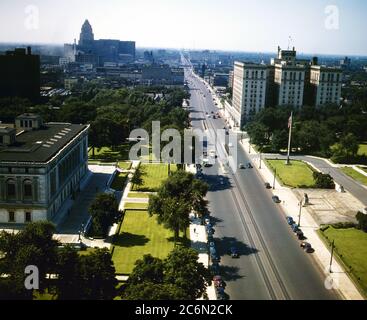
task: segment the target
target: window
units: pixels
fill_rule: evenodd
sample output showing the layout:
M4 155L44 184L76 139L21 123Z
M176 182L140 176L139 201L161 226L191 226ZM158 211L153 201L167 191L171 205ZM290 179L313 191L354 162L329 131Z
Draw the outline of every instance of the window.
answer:
M9 214L9 218L8 221L11 222L15 222L15 212L11 211L7 214Z
M25 180L23 184L23 188L24 198L27 199L32 199L33 195L32 185L32 181L30 180Z
M32 216L31 212L25 212L25 222L28 223L32 222Z
M10 200L15 200L16 196L16 185L15 180L11 179L10 178L7 182L7 199Z

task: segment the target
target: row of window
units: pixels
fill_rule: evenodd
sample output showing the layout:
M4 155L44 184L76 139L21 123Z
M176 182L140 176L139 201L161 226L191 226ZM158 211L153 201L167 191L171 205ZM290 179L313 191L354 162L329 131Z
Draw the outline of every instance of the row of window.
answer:
M13 211L9 211L8 214L8 222L11 223L15 223L16 221L15 216L15 212ZM24 220L27 224L28 223L32 222L32 213L30 212L25 212L24 215Z
M17 200L16 181L13 179L8 179L6 182L6 196L7 200ZM33 198L33 185L31 180L27 179L23 181L22 186L23 196L24 200L32 200Z

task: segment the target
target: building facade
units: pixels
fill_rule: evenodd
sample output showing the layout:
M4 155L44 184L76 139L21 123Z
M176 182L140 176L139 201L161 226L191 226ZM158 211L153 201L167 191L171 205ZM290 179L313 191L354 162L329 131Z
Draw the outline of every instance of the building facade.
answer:
M268 77L268 70L267 65L239 62L235 62L234 68L233 91L233 107L234 111L233 118L236 126L242 127L251 117L265 107Z
M342 70L337 68L330 68L316 65L311 67L310 72L310 91L313 98L312 104L318 107L328 104L339 104L341 101L342 79Z
M29 46L27 49L16 49L13 51L7 51L4 55L0 55L0 97L17 97L26 98L32 101L37 101L40 97L40 57L37 55L33 55Z
M88 145L88 125L76 125L64 123L53 123L43 124L40 117L30 114L26 114L17 118L15 128L0 128L0 186L0 223L7 224L22 224L34 221L52 221L63 213L63 207L67 201L72 199L80 189L80 184L88 171L87 161L88 157L87 149Z

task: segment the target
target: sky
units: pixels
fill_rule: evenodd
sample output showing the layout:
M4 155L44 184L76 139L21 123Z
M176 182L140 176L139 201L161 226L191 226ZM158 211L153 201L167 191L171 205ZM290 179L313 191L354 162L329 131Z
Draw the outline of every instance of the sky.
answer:
M363 0L61 0L0 0L0 42L55 43L60 44L73 42L74 38L78 39L81 27L86 18L91 22L96 39L108 39L133 40L137 42L137 47L153 47L239 51L275 52L279 44L283 48L294 45L299 52L311 54L334 54L367 55L366 27L367 1Z

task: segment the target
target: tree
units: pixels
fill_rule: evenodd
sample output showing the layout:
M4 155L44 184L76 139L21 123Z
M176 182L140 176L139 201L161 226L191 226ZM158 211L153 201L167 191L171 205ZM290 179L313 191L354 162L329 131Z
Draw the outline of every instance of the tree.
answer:
M121 216L121 214L118 209L118 203L114 195L110 194L103 194L98 195L91 205L89 209L92 219L92 227L91 233L95 236L100 236L104 237L107 233L108 229L111 225L119 220Z
M198 262L198 253L194 250L190 248L180 247L176 247L169 255L164 264L164 282L172 284L182 289L189 300L195 300L203 296L206 291L207 285L211 283L211 273L203 264Z
M359 148L359 143L356 137L351 133L349 133L341 138L339 142L332 147L332 160L336 162L349 162L353 160L357 156Z
M268 143L268 139L266 137L268 132L268 128L264 125L261 123L254 122L249 124L246 128L247 131L250 137L253 144L257 145L261 148Z
M358 222L358 228L364 231L365 232L367 232L367 215L361 212L358 212L356 216L356 218Z
M69 246L67 246L59 250L58 255L57 266L56 271L58 275L56 290L57 295L59 300L77 300L82 298L81 294L83 285L81 281L81 277L79 256L76 250Z
M207 202L204 198L208 190L208 185L200 180L195 179L193 175L184 171L178 171L169 177L159 190L157 194L150 197L148 210L151 216L154 214L158 215L158 221L175 232L175 243L179 235L179 231L183 231L186 237L186 231L190 223L189 218L190 213L193 212L200 215L207 213Z
M98 249L89 255L79 256L80 266L80 272L82 292L80 296L82 300L111 300L115 298L117 281L115 273L115 269L110 252L106 249Z
M273 134L271 141L271 149L276 152L278 152L282 149L283 149L287 148L288 144L288 138L289 138L288 134L286 130L276 130Z
M126 284L122 289L122 298L128 300L193 300L202 297L206 291L207 286L211 284L211 275L208 269L205 268L203 264L198 262L198 253L192 249L181 247L176 247L165 260L158 259L148 255L144 256L142 260L137 261L135 267Z
M3 232L0 236L0 251L4 255L0 262L0 274L9 274L7 281L13 286L13 294L22 299L32 299L32 291L24 289L25 272L25 268L30 265L38 266L39 274L39 284L40 292L43 292L48 286L46 278L46 273L54 273L56 266L56 261L58 242L52 239L55 228L50 222L38 222L25 225L25 229L16 234L11 234Z
M315 181L315 186L316 188L325 189L335 189L335 184L332 177L328 174L324 174L319 172L314 172L313 175L313 177Z

